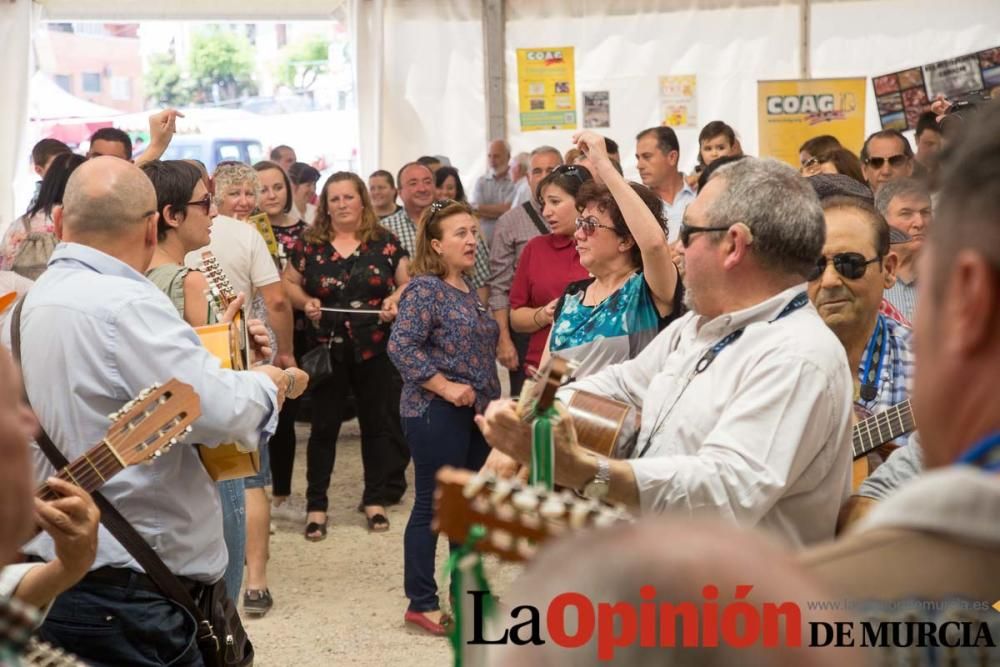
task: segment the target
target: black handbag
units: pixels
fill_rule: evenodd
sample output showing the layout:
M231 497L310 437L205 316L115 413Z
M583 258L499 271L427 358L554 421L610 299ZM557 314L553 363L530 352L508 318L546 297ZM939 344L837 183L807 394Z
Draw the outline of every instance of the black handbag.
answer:
M330 349L331 344L329 341L325 344L318 345L302 355L299 365L301 369L309 375L309 388L314 387L332 374L331 352Z
M204 587L197 603L183 582L171 572L161 558L111 502L96 490L90 494L100 511L100 521L108 531L142 567L164 596L187 610L196 621L196 641L206 667L248 667L254 663L254 649L243 627L235 606L226 593L224 579ZM69 466L69 462L39 424L36 442L54 468L60 470ZM21 360L20 317L25 297L22 297L13 311L11 327L11 347L14 358L23 370ZM22 390L27 402L27 392L22 384Z

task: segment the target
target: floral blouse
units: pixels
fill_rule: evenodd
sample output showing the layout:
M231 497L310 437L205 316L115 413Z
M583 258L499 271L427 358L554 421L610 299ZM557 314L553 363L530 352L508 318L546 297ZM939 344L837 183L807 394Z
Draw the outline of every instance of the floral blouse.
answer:
M499 330L489 311L481 302L473 289L463 292L436 276L422 275L411 279L402 295L387 351L404 380L399 413L404 417L421 417L437 395L420 386L439 372L450 381L470 385L476 393L475 410L479 413L484 411L489 401L500 397L500 388L495 361Z
M323 306L332 308L381 309L382 301L396 290L395 274L400 262L409 255L393 234L385 230L380 238L364 242L348 257L340 256L331 243L315 244L300 240L289 251L289 262L303 277L302 287L307 294L320 300ZM336 342L348 337L352 343L356 361L367 360L385 352L390 327L389 323L381 323L376 314L362 314L354 315L323 312L316 338L318 343Z

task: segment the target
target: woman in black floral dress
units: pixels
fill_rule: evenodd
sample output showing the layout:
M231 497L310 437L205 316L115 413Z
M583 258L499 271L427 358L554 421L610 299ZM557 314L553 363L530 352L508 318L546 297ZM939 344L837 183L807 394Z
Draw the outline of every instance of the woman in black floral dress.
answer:
M316 343L329 346L332 374L312 390L312 427L307 449L307 515L306 538L315 542L326 537L328 494L344 404L349 387L355 396L361 433L365 486L362 499L370 531L385 531L389 526L384 506L398 501L405 487L404 472L410 458L399 422L399 394L392 364L386 353L390 322L395 318L400 289L408 279L408 255L395 236L379 224L363 181L353 173L337 172L328 179L322 189L314 225L303 234L302 242L292 248L283 276L291 302L315 325ZM323 312L320 307L378 312L351 314Z

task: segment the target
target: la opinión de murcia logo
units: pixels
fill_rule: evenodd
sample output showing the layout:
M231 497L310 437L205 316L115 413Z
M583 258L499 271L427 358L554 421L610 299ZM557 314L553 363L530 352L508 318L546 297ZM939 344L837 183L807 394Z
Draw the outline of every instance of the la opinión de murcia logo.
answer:
M737 586L730 602L719 605L719 589L713 585L703 586L701 601L657 602L655 587L647 585L639 589L641 603L593 601L581 593L567 592L554 596L544 611L533 605L519 605L510 609L506 628L488 636L484 608L487 591L466 591L474 600L471 645L540 645L548 643L542 636L543 627L549 640L563 648L580 649L596 638L597 658L603 661L613 660L617 648L637 645L642 648L781 647L808 647L863 647L880 648L899 647L996 648L989 624L984 620L959 620L940 622L913 620L868 620L835 622L813 621L803 624L800 604L791 601L754 603L747 600L753 588L752 584ZM853 605L842 603L809 603L809 609L842 609Z

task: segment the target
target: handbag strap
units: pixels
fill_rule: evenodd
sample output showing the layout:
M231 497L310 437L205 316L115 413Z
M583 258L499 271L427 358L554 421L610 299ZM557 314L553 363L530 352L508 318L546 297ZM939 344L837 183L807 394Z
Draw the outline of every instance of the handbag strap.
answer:
M100 512L100 521L106 528L141 566L164 595L184 607L197 621L200 633L207 630L209 635L214 634L210 624L201 612L191 595L176 575L171 572L163 561L128 521L100 491L94 490L91 495ZM21 313L27 294L18 301L12 314L11 327L12 354L22 370L22 389L25 401L30 405L26 389L24 365L21 361ZM39 422L36 442L51 464L58 470L66 468L70 463L57 447Z
M523 207L542 236L551 232L530 201L523 203Z

